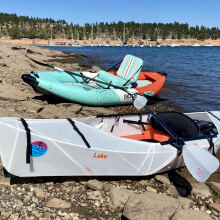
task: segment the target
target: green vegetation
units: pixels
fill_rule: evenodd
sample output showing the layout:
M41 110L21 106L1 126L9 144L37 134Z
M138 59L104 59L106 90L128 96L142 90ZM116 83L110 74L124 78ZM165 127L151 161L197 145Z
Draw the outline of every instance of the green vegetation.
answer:
M135 40L148 39L154 41L158 39L184 39L191 38L200 40L211 39L216 39L220 38L220 31L217 27L207 28L203 26L190 27L188 24L181 24L177 22L164 24L162 23L141 23L130 22L124 23L120 21L117 23L103 23L103 22L91 24L87 23L83 26L79 26L78 24L69 24L64 20L58 20L56 21L50 18L34 18L26 16L18 16L15 14L0 13L0 37L7 36L11 37L12 39L29 38L37 38L46 39L53 38L80 39L78 40L87 39L108 39Z

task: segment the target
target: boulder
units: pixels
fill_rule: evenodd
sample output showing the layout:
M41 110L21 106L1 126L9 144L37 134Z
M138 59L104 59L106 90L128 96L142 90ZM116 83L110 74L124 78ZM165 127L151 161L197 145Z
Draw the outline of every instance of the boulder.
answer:
M170 185L170 181L169 178L163 175L156 175L154 178L159 182L169 186Z
M210 205L209 203L209 208L214 210L220 213L220 204L215 203L211 203Z
M220 195L220 183L212 182L211 182L207 183L207 184L213 192L217 194L219 197Z
M187 194L187 189L181 187L170 185L166 192L168 192L166 193L174 196L178 196L176 197L180 196L183 196L184 198Z
M133 192L129 190L118 188L120 187L112 187L111 191L110 189L110 194L111 202L113 206L113 208L119 210L123 210L125 203L126 202L128 198Z
M188 209L189 210L181 210L177 211L172 219L173 220L186 220L184 219L191 220L210 220L212 219L207 213L200 211Z
M193 205L193 201L187 198L181 197L178 198L178 199L180 202L180 208L183 209L188 209L192 207Z
M131 194L126 202L123 213L123 216L129 219L136 220L147 220L145 219L156 220L161 219L165 220L169 220L173 216L177 209L180 205L180 201L174 198L165 195L161 195L151 192L144 192L146 193L138 194Z
M210 191L208 186L206 184L202 183L194 183L196 184L192 184L192 189L191 193L192 193L199 196L208 197L212 196L212 195L211 191Z
M11 184L11 178L7 177L0 177L0 185L10 186Z

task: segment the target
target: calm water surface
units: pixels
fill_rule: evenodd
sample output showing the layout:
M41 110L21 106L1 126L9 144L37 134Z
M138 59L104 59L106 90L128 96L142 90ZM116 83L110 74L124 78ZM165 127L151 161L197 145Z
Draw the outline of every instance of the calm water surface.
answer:
M141 58L144 60L144 65L143 70L165 72L168 74L166 82L164 87L160 93L160 97L168 98L174 105L184 109L184 111L197 111L216 110L220 110L220 47L178 47L172 48L168 47L154 48L147 47L143 48L121 47L81 47L77 48L73 47L51 47L45 47L47 48L86 55L95 56L95 63L93 59L92 65L100 65L100 61L102 66L108 68L121 60L127 54L131 54ZM165 101L163 105L167 105Z

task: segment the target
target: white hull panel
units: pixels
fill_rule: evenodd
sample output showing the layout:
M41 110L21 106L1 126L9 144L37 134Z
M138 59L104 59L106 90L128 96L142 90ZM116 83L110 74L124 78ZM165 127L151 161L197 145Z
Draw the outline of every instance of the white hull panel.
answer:
M0 118L0 152L4 168L10 173L16 176L24 177L33 176L112 176L123 176L121 175L132 176L149 175L155 173L173 169L184 165L182 156L177 156L177 149L168 144L162 145L159 143L153 143L128 139L119 137L119 136L128 135L138 131L140 126L130 126L123 129L126 123L121 123L124 118L135 119L139 120L138 116L125 116L120 118L119 122L117 125L114 118L108 118L106 119L91 117L79 119L73 119L77 127L85 137L92 148L88 148L83 140L66 119L28 119L26 120L31 132L32 154L30 164L26 163L27 139L24 127L19 118ZM189 141L197 147L209 148L209 142L205 139ZM213 139L215 145L216 152L220 146L219 144L220 140L219 135ZM220 128L220 121L209 115L218 129ZM114 132L110 131L115 123ZM219 116L219 112L214 112ZM41 144L34 144L41 142Z

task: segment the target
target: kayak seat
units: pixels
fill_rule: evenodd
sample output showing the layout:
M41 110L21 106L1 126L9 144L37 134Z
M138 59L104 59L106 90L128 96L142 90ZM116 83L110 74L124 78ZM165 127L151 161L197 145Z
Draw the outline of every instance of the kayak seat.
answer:
M196 122L187 116L181 113L177 112L160 112L162 113L157 113L157 116L172 130L180 137L184 139L185 138L194 138L199 136L201 132ZM137 140L154 140L160 142L166 141L170 139L170 135L169 134L160 124L152 115L149 121L149 125L145 125L145 131L141 134L136 134L122 137Z
M169 135L165 134L162 132L156 130L151 127L151 125L146 125L145 128L145 132L144 130L142 134L137 134L125 136L121 136L121 137L135 140L144 141L158 142L169 141L167 140L171 137Z
M196 122L186 115L179 112L160 112L162 113L157 113L157 115L169 128L173 130L176 134L177 135L182 138L194 138L199 136L200 132L200 130ZM168 135L168 133L153 116L150 119L150 123L153 129L154 129Z
M139 76L141 69L143 65L143 60L139 58L128 54L128 55L125 56L117 72L117 76L111 74L102 70L98 72L98 76L97 78L98 80L103 81L107 83L111 83L114 85L120 86L121 87L128 82L127 87L131 87L129 84L136 82ZM107 88L108 86L101 83L96 83L100 86L104 88Z

